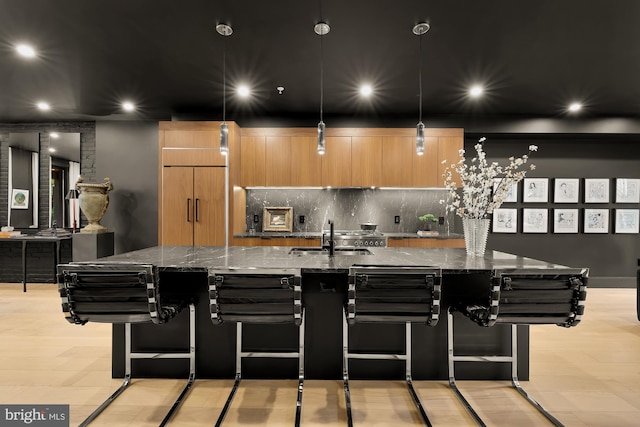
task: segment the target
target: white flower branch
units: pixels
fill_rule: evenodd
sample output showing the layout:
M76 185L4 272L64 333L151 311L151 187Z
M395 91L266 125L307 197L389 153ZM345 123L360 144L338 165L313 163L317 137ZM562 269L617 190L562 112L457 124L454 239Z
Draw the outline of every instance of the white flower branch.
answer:
M538 147L534 145L528 146L528 153L519 157L509 157L509 165L503 166L496 162L488 163L483 147L483 142L487 139L482 137L474 147L477 155L467 162L464 149L459 150L459 159L457 163L452 164L446 168L443 175L445 187L449 189L449 200L446 208L447 212L453 212L463 218L485 218L503 203L506 198L508 190L512 185L521 181L526 175L525 166L528 162L530 153L537 151ZM460 191L454 179L454 172L459 175L461 187ZM535 165L529 164L529 170L535 170ZM494 190L494 178L499 180ZM447 203L442 199L440 203ZM446 165L446 160L441 163Z

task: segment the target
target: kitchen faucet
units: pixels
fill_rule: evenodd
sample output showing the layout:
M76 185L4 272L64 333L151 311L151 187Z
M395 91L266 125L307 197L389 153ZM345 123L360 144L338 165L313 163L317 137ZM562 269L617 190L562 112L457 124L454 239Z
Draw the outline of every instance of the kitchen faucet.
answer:
M334 256L335 254L335 245L334 228L334 224L332 220L328 220L328 223L330 227L330 232L329 236L328 245L329 252L329 256ZM328 244L324 244L322 248L326 248Z

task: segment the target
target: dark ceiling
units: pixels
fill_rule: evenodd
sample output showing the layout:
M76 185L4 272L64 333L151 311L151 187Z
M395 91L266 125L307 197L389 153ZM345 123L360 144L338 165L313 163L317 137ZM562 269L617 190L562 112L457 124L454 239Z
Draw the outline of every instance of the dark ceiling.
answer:
M432 28L422 39L423 116L427 126L431 117L566 117L566 106L574 100L584 103L583 117L640 117L640 0L384 0L270 0L109 0L0 0L0 122L68 120L133 119L165 120L189 117L222 120L222 53L225 48L228 90L226 119L247 126L274 120L293 120L314 127L320 115L320 38L312 29L321 18L331 25L331 32L323 38L325 119L395 121L413 127L418 118L419 37L411 32L413 25L426 20ZM15 54L14 45L25 42L34 45L39 55L30 61ZM252 86L255 95L250 100L239 100L232 91L242 81ZM365 81L374 85L374 95L366 101L357 95L357 86ZM466 91L471 84L484 84L487 93L479 99L470 99ZM226 39L214 30L221 21L231 25L235 33ZM138 104L136 113L123 113L119 103L126 98ZM39 99L51 103L51 112L41 112L34 107ZM286 87L280 96L275 87Z

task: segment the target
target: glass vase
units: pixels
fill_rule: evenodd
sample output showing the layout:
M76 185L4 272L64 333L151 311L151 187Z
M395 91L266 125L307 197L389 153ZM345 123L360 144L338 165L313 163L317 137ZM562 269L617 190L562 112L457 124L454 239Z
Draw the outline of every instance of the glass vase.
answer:
M488 234L490 223L490 219L481 219L463 218L463 229L465 242L466 252L468 256L484 256L486 248Z

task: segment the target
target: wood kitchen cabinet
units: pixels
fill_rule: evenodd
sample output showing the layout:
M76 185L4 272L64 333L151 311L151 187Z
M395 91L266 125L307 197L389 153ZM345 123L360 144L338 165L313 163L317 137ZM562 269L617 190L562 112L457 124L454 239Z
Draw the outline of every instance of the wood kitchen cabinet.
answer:
M225 244L225 167L174 167L168 166L163 168L162 184L162 221L161 245L171 245L220 246Z
M161 152L161 165L195 165L226 166L226 157L220 153L219 147L220 135L220 122L159 122L159 141ZM230 132L236 132L232 124Z
M388 187L409 187L413 186L412 174L413 164L413 157L416 156L415 151L415 138L404 136L386 136L382 138L382 157L385 161L381 173L383 186Z
M291 137L287 136L267 136L265 147L265 185L270 187L287 186L291 186L291 180L292 146Z
M429 136L425 136L425 145L424 154L420 156L415 153L415 139L414 144L412 162L412 187L426 188L431 187L442 187L444 186L439 167L440 159L438 156L438 151L441 138Z
M465 246L464 239L445 239L423 238L388 238L388 247L411 247L434 248L464 248Z
M322 186L327 187L348 187L352 186L351 177L351 163L352 159L351 152L351 137L326 137L326 151L322 159Z
M363 136L355 136L351 138L351 186L358 187L382 186L383 182L382 173L383 169L382 160L382 137L376 136L369 137Z
M295 137L291 138L291 186L322 186L322 155L318 154L317 149L317 137Z
M266 146L266 140L265 136L247 136L242 138L240 148L240 159L241 165L240 180L240 185L244 187L265 186L266 174L265 168Z
M444 185L444 179L442 176L446 167L458 162L459 158L459 150L463 148L463 138L456 136L439 136L437 157L440 161L437 166L438 166L439 187ZM460 185L459 176L455 173L453 175L454 181L459 187ZM441 161L447 161L443 164Z

